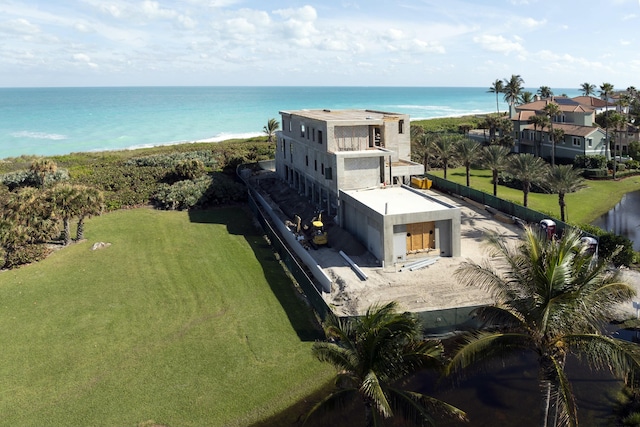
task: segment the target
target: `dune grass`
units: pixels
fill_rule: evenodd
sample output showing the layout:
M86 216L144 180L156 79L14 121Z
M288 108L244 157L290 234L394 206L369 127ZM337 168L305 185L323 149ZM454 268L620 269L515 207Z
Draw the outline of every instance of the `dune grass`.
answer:
M171 426L245 426L273 415L322 386L333 374L333 370L314 359L309 350L319 331L306 306L299 300L267 244L257 235L244 211L237 207L190 214L140 209L113 212L87 222L86 241L62 249L40 263L0 273L0 331L1 425L88 425L133 426L153 422ZM91 252L91 245L99 240L113 244L109 247Z
M616 181L608 180L586 180L587 188L574 193L567 194L565 198L566 206L567 221L574 224L590 223L614 207L622 198L625 193L640 190L640 176L635 176ZM557 218L561 217L557 194L551 194L529 193L529 208L545 213L549 213ZM471 187L493 195L492 174L490 170L471 170L470 179ZM498 186L498 197L520 204L524 203L522 191L504 186ZM447 170L447 179L466 186L466 172L464 167ZM429 173L443 178L443 170L433 170Z

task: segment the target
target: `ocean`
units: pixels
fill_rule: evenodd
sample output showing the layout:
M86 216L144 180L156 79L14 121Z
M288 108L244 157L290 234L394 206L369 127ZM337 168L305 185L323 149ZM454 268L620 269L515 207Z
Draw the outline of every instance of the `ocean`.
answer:
M271 117L280 120L279 111L307 109L370 109L409 114L412 120L493 112L496 108L495 95L487 92L487 88L433 87L180 87L30 88L0 88L0 158L15 157L22 155L51 155L75 152L99 151L136 148L196 141L213 141L261 135L264 126ZM579 95L578 89L557 89L556 94ZM500 110L505 111L507 106L500 97Z

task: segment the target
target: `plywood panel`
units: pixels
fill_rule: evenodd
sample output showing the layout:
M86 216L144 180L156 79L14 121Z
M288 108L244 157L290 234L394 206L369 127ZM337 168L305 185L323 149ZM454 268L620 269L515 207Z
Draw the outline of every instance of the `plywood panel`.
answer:
M413 252L428 249L435 249L435 222L423 222L419 223L407 224L407 252Z

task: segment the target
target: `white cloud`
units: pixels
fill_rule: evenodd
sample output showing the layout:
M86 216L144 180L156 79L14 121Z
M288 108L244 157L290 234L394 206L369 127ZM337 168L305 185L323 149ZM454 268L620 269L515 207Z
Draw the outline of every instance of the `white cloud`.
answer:
M473 40L475 43L479 44L486 50L507 54L514 52L524 52L524 47L517 41L511 41L500 35L493 35L486 34L474 37Z
M38 26L33 24L26 19L20 18L5 21L0 23L0 31L8 32L16 34L24 34L26 35L39 33L40 29Z
M532 29L540 27L546 25L547 21L546 19L539 21L536 20L530 17L528 17L520 20L520 25L521 25L527 28Z

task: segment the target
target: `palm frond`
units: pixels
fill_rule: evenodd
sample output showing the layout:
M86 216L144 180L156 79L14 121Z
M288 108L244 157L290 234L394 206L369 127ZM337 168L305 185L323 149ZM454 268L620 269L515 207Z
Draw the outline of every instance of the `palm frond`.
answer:
M358 362L350 349L346 349L334 343L320 342L315 342L312 347L312 352L318 360L329 363L338 369L338 370L353 371L357 370L357 364Z
M457 351L446 368L447 374L461 374L467 368L480 362L489 360L496 356L501 355L509 354L517 349L521 350L536 349L535 343L530 335L523 333L501 333L479 332L481 333L469 334L465 337L465 342Z
M464 421L468 421L465 412L454 406L437 399L417 392L407 391L391 387L387 389L389 396L389 400L394 411L405 419L419 425L423 423L433 426L437 425L435 417L445 417Z
M551 399L556 401L553 405L555 409L554 417L556 420L554 425L560 427L576 427L578 422L577 413L577 408L574 395L569 381L564 370L563 364L554 358L551 358L552 364L552 386L553 392L551 395Z
M637 344L597 334L575 334L564 337L571 349L580 356L585 357L590 366L597 369L608 369L616 376L621 377L625 375L633 369L640 368L640 348Z
M393 416L393 412L385 394L383 387L378 378L375 372L371 371L363 379L360 391L367 399L375 404L375 408L383 417L388 418Z

